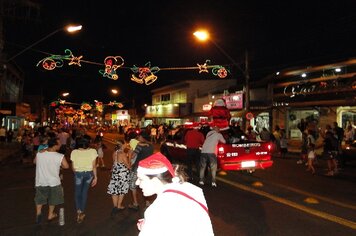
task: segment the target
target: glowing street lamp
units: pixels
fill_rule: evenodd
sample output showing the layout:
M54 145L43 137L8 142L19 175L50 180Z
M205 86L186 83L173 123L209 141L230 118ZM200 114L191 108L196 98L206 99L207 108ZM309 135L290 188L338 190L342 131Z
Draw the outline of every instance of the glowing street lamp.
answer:
M65 92L61 94L63 95L61 96L65 97L69 96L70 93L69 92Z
M209 39L209 33L205 30L199 30L193 33L193 34L197 39L201 41L205 41Z
M82 29L82 25L68 25L70 26L62 27L54 31L40 39L27 47L7 60L8 61L10 61L14 59L18 56L25 52L26 51L30 49L36 45L50 37L59 32L63 30L68 31L66 32L72 33L78 31Z
M111 89L112 94L117 95L118 94L118 90L116 89Z

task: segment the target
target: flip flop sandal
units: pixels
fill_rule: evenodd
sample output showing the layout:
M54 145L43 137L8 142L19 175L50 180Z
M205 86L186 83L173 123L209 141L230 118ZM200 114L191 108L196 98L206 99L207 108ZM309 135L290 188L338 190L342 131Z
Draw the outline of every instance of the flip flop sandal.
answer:
M58 215L55 213L54 212L52 217L48 219L48 222L51 222L54 221L57 217L58 219Z

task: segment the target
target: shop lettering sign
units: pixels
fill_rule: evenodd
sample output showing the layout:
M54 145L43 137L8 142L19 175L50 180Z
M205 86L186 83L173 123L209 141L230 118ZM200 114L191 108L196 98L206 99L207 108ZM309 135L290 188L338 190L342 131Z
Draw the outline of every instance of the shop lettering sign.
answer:
M179 116L179 105L177 104L161 104L163 105L158 105L148 106L146 109L146 117L175 117Z
M243 94L241 93L234 93L236 94L232 94L225 96L223 96L223 100L224 99L226 103L226 107L229 109L242 109L243 107Z
M300 95L304 95L304 96L310 93L317 91L329 89L333 88L338 87L338 82L335 80L328 82L308 83L303 83L296 85L288 85L284 88L284 92L285 96L292 97L294 97Z
M212 105L210 104L204 104L202 109L204 110L202 111L210 111L210 110L212 107Z

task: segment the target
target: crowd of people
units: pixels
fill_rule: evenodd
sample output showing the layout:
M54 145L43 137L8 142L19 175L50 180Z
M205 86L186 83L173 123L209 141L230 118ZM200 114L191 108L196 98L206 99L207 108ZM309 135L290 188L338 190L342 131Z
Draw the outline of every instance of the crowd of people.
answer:
M138 220L139 235L165 235L166 231L165 227L170 228L185 215L184 227L175 231L172 235L195 235L202 232L206 235L213 235L212 227L205 198L202 189L192 184L186 182L187 178L181 166L174 166L160 153L155 153L150 134L147 129L137 133L132 133L128 142L117 140L112 156L113 164L111 170L111 176L107 186L107 194L111 197L113 206L110 215L114 217L126 208L123 203L125 196L131 192L132 196L132 201L127 207L136 211L141 207L145 208L144 219ZM100 140L93 139L82 130L78 129L67 130L63 127L49 128L39 130L24 132L24 139L31 138L33 152L31 156L36 166L35 196L36 214L36 224L41 224L44 217L42 210L44 205L48 204L48 213L46 217L48 222L56 220L59 216L55 208L64 203L63 190L61 179L61 170L71 168L74 173L74 181L76 221L79 224L83 222L86 216L85 212L89 189L98 183L97 167L103 166L104 162L100 160L104 146ZM142 190L145 206L139 206L139 195L142 191L136 191L139 186ZM192 208L191 215L187 218L184 207ZM169 223L165 214L171 211L175 212L174 216L170 216ZM200 219L199 227L194 223L194 219ZM171 203L172 201L179 202L179 205Z
M327 161L328 169L325 174L328 176L333 176L338 174L340 167L343 163L342 156L342 144L349 144L353 143L356 137L355 134L355 130L350 123L345 129L339 127L337 122L335 122L331 125L325 125L325 128L315 126L315 125L309 127L306 121L302 119L298 126L298 127L302 134L302 138L300 148L300 158L297 162L297 164L304 164L308 167L305 169L315 175L315 164L318 160L320 158ZM285 131L277 125L274 130L272 139L275 144L275 151L279 156L284 157L287 150L287 141ZM321 154L316 152L317 149L322 149Z
M169 224L161 214L169 209L167 201L175 200L195 209L193 216L201 218L205 225L203 230L207 230L207 235L213 235L207 206L202 190L197 186L187 183L197 176L197 181L201 186L207 183L206 173L207 165L211 179L211 186L216 188L217 155L216 144L227 142L220 128L216 126L204 132L199 131L197 127L188 130L183 138L187 146L187 154L189 160L186 176L180 166L175 167L160 153L154 154L153 142L154 143L170 134L163 125L146 127L138 132L128 132L125 140L117 141L112 156L111 176L107 188L107 194L112 198L112 209L109 215L113 217L126 208L123 202L126 195L131 193L132 202L126 207L137 212L140 208L137 187L141 187L145 204L145 219L139 221L138 226L141 231L141 235L149 235L158 228L153 226L158 225L162 222ZM28 158L32 158L36 166L35 196L36 214L36 223L40 224L43 219L42 209L45 204L49 205L48 210L47 221L54 221L58 216L54 208L64 202L61 180L61 170L71 167L74 173L75 209L77 213L76 221L81 224L84 220L89 187L93 187L98 183L97 167L105 167L104 154L105 146L100 139L93 139L87 135L85 128L67 129L63 127L43 127L36 129L23 129L18 132L16 139L22 143L24 152ZM355 132L352 126L348 126L344 131L335 121L332 126L326 125L324 129L313 130L303 125L301 148L301 157L297 164L306 163L308 172L315 173L316 150L318 146L318 139L322 139L323 152L321 157L327 160L328 168L326 175L332 176L338 173L339 162L338 158L340 154L342 141L349 143L355 139ZM275 143L276 151L280 157L285 158L288 151L288 142L285 130L277 126L271 134L265 127L258 133L249 127L244 133L236 123L229 130L237 135L244 136L248 140L254 140L271 141ZM189 229L194 231L195 224ZM175 212L180 212L172 206ZM162 134L158 127L162 127ZM196 174L192 174L195 168Z

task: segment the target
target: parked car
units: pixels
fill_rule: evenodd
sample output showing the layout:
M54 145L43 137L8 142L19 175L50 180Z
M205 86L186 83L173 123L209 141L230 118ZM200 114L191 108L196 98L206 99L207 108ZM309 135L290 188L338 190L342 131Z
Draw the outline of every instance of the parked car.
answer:
M237 136L230 130L228 131L223 131L222 133L228 143L224 144L217 144L218 155L217 153L219 169L224 170L245 170L252 172L257 169L264 169L272 166L273 162L271 159L272 155L272 142L254 141L250 141L245 139L244 135ZM186 128L182 128L173 135L168 136L166 141L162 143L160 150L171 162L187 163L187 159L186 150L187 148L184 142L184 136L187 130ZM201 131L205 136L207 132L207 127L203 127Z

